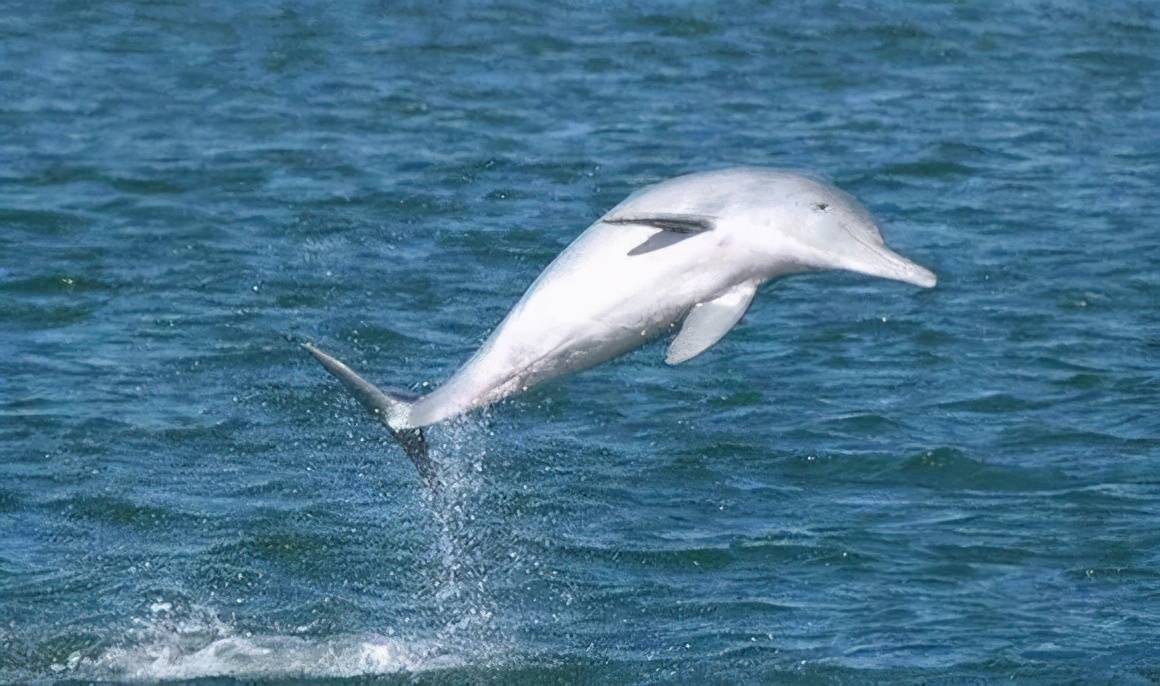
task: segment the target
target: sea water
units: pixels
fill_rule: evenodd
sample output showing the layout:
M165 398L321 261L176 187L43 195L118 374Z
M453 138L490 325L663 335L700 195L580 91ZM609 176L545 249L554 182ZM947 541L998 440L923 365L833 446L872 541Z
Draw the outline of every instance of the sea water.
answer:
M806 3L610 5L214 2L10 3L0 11L0 682L203 680L218 683L372 680L515 683L1155 681L1160 672L1160 15L1150 3ZM663 343L431 431L432 451L455 486L430 497L401 451L298 345L311 339L381 384L422 390L445 379L479 344L545 265L593 220L636 188L677 174L738 164L799 168L823 174L871 207L892 246L940 274L933 291L841 273L800 276L765 286L744 322L705 355L673 369L663 364Z

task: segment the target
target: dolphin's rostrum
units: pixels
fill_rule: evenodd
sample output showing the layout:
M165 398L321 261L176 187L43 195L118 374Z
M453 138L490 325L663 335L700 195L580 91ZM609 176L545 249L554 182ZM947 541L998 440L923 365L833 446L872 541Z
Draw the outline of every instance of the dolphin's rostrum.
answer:
M635 192L587 229L545 269L481 347L447 382L422 398L382 391L309 343L306 349L391 431L429 484L436 485L437 476L428 456L422 428L526 390L536 384L610 360L681 324L666 354L666 363L678 364L699 355L723 337L743 316L761 283L799 272L841 269L933 288L936 275L887 248L871 215L856 199L827 183L799 173L763 168L737 168L679 176Z

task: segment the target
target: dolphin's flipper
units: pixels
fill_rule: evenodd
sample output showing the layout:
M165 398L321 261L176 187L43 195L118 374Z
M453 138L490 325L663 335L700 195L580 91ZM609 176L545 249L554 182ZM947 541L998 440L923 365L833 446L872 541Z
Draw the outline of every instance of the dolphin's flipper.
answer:
M318 349L310 343L302 344L329 373L336 377L363 406L385 426L415 465L424 481L433 489L437 486L437 477L434 463L429 459L426 441L422 429L405 427L401 424L415 398L399 393L386 393L364 379L343 363Z
M713 300L696 304L685 318L680 331L668 348L665 361L671 365L679 364L699 355L718 341L742 318L751 303L757 288L757 282L744 282L733 287Z

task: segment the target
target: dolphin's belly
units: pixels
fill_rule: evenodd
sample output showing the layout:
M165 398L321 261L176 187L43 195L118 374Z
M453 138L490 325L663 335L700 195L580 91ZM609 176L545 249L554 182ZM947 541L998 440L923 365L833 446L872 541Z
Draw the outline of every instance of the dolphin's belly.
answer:
M598 222L586 231L545 269L479 350L448 382L413 406L412 422L417 425L432 423L475 407L485 405L553 378L585 369L623 354L668 331L696 303L713 297L737 281L735 271L715 259L719 256L713 235L694 236L660 250L632 256L628 253L657 232L649 227L611 225Z

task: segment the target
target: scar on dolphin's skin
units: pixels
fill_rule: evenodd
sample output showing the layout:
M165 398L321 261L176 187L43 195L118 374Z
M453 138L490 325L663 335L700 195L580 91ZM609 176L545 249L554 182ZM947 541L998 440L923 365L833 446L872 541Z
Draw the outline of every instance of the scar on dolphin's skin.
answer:
M935 274L889 249L869 211L849 195L822 180L796 171L743 167L685 175L659 183L631 195L588 228L545 269L478 350L450 379L424 396L416 398L380 389L334 358L308 343L306 348L391 432L429 485L437 488L439 481L422 429L559 377L595 366L645 344L649 339L680 324L680 329L667 348L665 362L676 365L697 357L726 335L742 318L763 282L799 273L838 269L930 288L938 282Z

